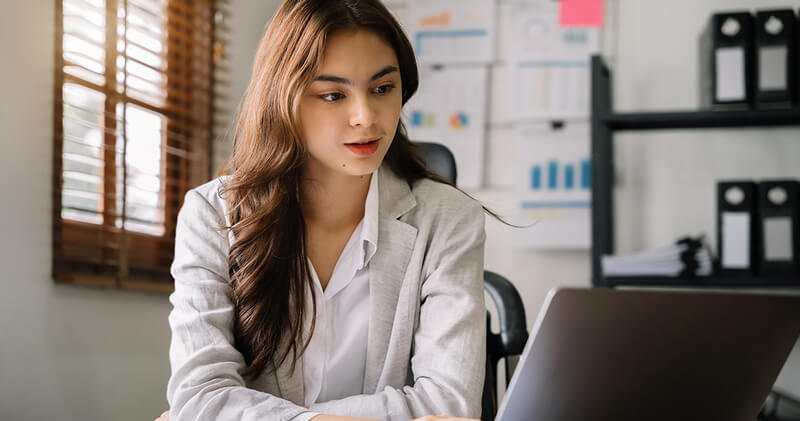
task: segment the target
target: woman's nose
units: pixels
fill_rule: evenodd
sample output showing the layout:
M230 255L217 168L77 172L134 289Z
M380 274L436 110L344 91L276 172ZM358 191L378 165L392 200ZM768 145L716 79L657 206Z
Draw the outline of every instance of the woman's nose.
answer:
M368 127L375 123L377 118L377 113L375 109L375 105L371 103L370 98L358 98L354 103L350 119L351 126L358 127Z

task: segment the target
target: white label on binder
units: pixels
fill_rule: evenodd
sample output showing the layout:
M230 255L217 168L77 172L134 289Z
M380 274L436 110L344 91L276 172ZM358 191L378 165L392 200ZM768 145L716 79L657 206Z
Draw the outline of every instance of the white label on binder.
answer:
M746 212L724 212L722 215L721 231L722 229L722 243L721 247L722 255L722 267L728 269L746 269L750 268L750 215Z
M746 99L745 88L745 62L744 49L741 47L724 47L716 49L716 97L717 101L736 101Z
M764 229L765 259L768 261L793 261L792 238L792 221L790 217L771 217L769 218L764 218Z
M787 48L784 46L773 46L769 47L761 47L759 50L759 91L774 90L785 90L787 87Z

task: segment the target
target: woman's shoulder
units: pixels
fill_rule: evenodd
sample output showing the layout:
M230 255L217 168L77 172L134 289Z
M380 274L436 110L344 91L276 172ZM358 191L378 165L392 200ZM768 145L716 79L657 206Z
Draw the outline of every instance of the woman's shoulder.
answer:
M462 191L450 185L426 178L414 182L411 186L411 190L417 203L418 211L427 215L454 216L466 214L469 215L482 214L482 204Z
M184 202L184 207L189 206L201 206L198 202L202 203L202 207L208 208L209 206L219 216L224 217L226 214L226 202L224 196L224 189L225 183L231 176L224 175L213 179L189 190L186 194Z

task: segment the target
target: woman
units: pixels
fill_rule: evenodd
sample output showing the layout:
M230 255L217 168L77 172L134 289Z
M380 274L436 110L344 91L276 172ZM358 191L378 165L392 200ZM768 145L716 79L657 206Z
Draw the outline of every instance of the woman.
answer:
M172 370L167 393L172 420L210 419L319 421L364 419L405 420L437 414L478 418L485 365L485 312L482 283L484 232L482 206L424 169L400 120L401 107L418 88L417 69L412 49L400 27L379 0L286 0L277 12L259 45L251 81L240 109L229 174L188 192L178 219L175 258L172 268L175 286L169 320L173 336L170 351Z

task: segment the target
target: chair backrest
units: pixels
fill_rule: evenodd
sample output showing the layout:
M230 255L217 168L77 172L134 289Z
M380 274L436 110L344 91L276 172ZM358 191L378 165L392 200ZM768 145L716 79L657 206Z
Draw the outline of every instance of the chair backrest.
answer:
M420 152L424 160L428 170L445 178L456 185L457 174L454 156L448 148L441 144L430 142L415 142L420 148Z
M525 313L522 301L517 291L511 282L500 275L490 271L484 271L484 287L494 303L498 313L500 330L497 334L491 331L491 315L487 310L487 342L486 375L482 400L482 420L493 420L498 408L497 395L497 365L502 358L505 362L506 374L505 382L507 386L516 365L516 356L520 355L528 338ZM421 155L429 170L445 178L455 184L457 175L455 160L453 155L448 148L441 144L429 142L416 142L420 147Z
M505 385L508 386L517 363L518 357L523 351L529 335L526 326L526 318L522 300L518 292L508 279L496 273L484 270L484 288L488 293L494 303L498 313L499 332L494 334L491 330L491 316L487 310L487 346L486 373L482 401L482 420L493 420L498 409L497 388L497 369L500 359L504 360L505 366Z

